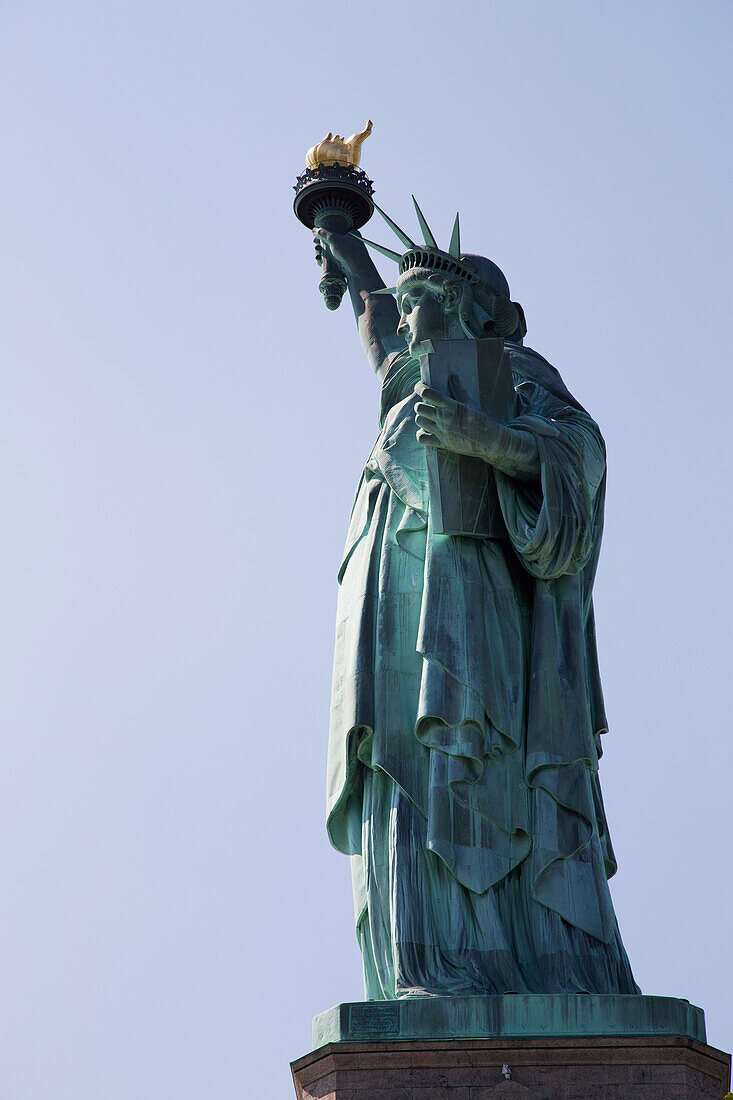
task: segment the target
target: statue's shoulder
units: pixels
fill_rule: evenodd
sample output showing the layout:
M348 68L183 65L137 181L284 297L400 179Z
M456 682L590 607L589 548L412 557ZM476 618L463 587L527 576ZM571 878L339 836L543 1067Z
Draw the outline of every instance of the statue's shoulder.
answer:
M532 349L522 345L506 342L504 351L508 356L512 371L519 379L533 384L564 403L582 412L587 412L584 408L570 392L564 382L558 370L542 356Z

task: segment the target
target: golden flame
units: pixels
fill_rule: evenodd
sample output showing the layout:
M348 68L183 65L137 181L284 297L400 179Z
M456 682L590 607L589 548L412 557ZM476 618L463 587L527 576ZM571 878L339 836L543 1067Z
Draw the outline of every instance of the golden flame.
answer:
M362 144L372 131L372 123L370 119L365 128L360 132L352 134L347 140L330 132L320 142L309 149L306 155L306 168L316 168L320 163L326 166L337 165L355 167L359 165Z

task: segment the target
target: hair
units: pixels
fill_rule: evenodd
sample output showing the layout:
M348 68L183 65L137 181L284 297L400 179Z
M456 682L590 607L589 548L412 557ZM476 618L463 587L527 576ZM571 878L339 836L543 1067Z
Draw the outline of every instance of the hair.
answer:
M511 294L508 282L503 272L494 262L485 257L472 254L462 254L461 259L466 265L471 267L478 276L482 284L490 289L495 297L510 299Z
M522 307L511 301L508 282L499 267L487 258L471 254L461 255L460 262L445 266L448 270L442 270L435 261L440 258L426 251L415 250L415 258L433 260L423 265L417 263L407 266L398 279L398 290L415 279L423 282L431 294L442 299L453 289L457 292L457 318L466 337L473 340L496 335L520 344L527 330Z

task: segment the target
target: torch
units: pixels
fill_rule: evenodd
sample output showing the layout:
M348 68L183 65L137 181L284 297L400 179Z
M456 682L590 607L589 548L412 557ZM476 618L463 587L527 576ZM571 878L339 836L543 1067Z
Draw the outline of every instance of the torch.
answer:
M361 228L373 214L374 204L372 200L373 184L364 171L358 167L362 143L371 132L373 123L369 120L364 130L344 139L329 132L323 140L309 150L306 156L306 171L297 178L295 188L294 211L299 220L311 230L315 228L343 234ZM346 289L346 277L338 264L324 249L319 287L328 310L338 309Z

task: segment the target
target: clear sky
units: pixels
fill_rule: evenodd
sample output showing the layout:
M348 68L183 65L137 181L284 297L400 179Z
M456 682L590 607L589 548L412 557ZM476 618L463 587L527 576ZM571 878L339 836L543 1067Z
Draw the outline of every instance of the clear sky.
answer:
M528 343L551 360L603 428L610 454L606 532L596 591L600 655L610 722L601 777L620 870L612 889L624 940L643 992L684 997L705 1008L711 1044L732 1048L731 980L731 428L731 3L603 0L242 4L241 0L5 0L0 9L0 162L3 504L0 819L0 1094L4 1100L202 1100L291 1095L288 1062L309 1050L311 1015L362 994L347 862L324 837L324 781L336 575L353 491L376 431L378 387L359 351L348 305L329 315L320 299L309 233L292 217L292 186L308 147L330 130L344 134L375 121L361 161L375 181L378 202L409 229L413 191L442 241L460 208L464 246L499 262L528 317ZM390 244L376 218L369 232Z

